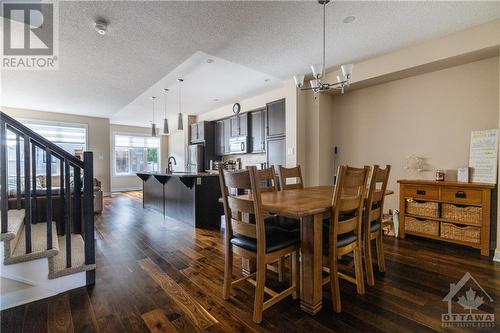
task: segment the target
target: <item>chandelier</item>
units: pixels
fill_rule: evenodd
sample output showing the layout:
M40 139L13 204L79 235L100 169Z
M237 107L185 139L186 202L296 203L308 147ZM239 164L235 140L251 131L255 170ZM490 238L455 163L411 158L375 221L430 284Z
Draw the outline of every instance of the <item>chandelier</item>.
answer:
M315 93L333 89L341 90L342 95L344 93L344 89L349 86L350 80L354 65L350 64L341 65L342 75L337 75L337 82L331 83L322 82L321 79L325 77L325 55L326 33L326 6L331 0L318 0L318 3L323 6L323 45L322 64L317 64L311 65L313 79L309 81L310 87L304 87L304 81L305 75L302 74L294 76L296 87L302 90L311 90Z

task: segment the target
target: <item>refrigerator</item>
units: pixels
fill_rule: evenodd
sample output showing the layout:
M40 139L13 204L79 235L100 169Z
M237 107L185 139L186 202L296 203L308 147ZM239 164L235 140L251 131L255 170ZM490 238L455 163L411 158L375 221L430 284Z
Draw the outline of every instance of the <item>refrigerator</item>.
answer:
M187 171L190 172L194 173L198 172L202 172L205 170L205 166L204 153L205 148L203 144L190 144L188 147L188 156Z

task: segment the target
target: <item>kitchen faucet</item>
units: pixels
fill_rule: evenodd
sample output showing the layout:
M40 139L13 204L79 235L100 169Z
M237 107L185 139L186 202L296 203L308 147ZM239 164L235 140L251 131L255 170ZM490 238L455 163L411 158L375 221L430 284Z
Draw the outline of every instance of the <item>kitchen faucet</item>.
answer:
M177 165L175 157L171 156L168 158L168 162L167 173L171 173L173 172L172 163L172 159L173 161L173 165Z

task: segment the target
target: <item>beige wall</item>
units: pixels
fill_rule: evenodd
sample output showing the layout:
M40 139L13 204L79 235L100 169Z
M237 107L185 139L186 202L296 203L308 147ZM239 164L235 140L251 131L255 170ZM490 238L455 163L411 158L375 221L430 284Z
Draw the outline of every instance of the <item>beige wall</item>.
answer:
M499 123L499 58L495 57L430 73L416 76L349 92L342 96L334 96L331 111L334 115L330 130L333 134L333 144L339 147L339 161L342 163L361 166L367 164L393 165L389 188L396 190L396 195L391 196L387 202L387 208L397 208L398 204L397 179L410 177L403 168L407 156L414 154L426 158L428 170L416 176L419 178L432 179L436 168L454 169L468 165L470 131L475 130L497 128Z
M126 176L118 176L114 175L114 166L111 161L110 165L111 183L111 191L124 191L138 189L142 189L142 182L136 175ZM111 123L109 131L111 148L110 152L111 160L112 161L114 160L114 133L136 134L145 135L151 135L151 128L145 127L128 126L112 124ZM161 136L160 141L161 146L160 151L160 170L163 170L166 165L165 160L167 154L168 156L167 148L168 144L168 140L167 136Z
M94 152L94 177L98 179L102 182L102 189L105 194L109 194L111 186L110 182L110 150L109 119L103 118L80 116L67 114L20 109L2 107L3 111L15 118L62 122L84 124L88 125L88 132L87 136L88 145L87 150Z

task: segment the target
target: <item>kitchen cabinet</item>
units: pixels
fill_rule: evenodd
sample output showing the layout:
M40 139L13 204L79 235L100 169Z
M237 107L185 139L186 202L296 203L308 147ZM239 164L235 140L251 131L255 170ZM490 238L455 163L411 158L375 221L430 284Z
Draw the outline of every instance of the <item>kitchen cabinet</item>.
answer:
M262 109L251 112L250 119L250 144L251 152L256 153L260 153L265 152L265 109Z
M225 151L224 132L224 120L220 120L216 122L215 129L215 151L216 155L220 156L224 155Z
M231 136L231 120L232 119L228 118L223 121L223 133L224 151L224 155L226 155L230 153L229 147L230 149L229 140Z
M207 122L204 121L200 122L194 123L190 125L190 143L199 143L206 142L208 139L213 140L212 136L214 135L214 126L215 126L213 122Z
M286 137L278 137L276 138L266 139L267 164L267 168L274 164L276 171L279 165L286 165Z
M286 135L286 121L285 98L277 101L271 102L266 104L267 111L266 116L266 127L267 125L266 137L275 137L282 136Z
M248 135L248 113L244 113L230 118L230 127L231 125L230 133L231 137L235 137L246 136Z

